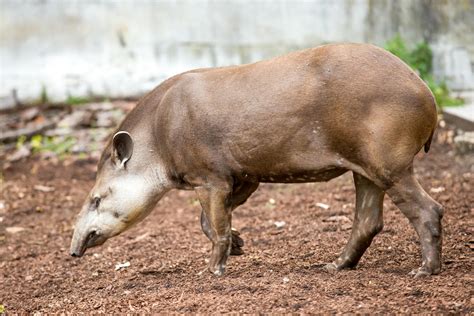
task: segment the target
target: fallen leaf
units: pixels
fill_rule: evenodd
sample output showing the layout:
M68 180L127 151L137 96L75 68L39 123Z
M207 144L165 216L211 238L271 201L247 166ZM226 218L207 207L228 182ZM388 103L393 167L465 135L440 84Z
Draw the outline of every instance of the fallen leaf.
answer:
M128 261L127 261L123 263L117 263L115 266L115 270L118 271L118 270L126 268L130 266L130 262Z
M33 121L34 122L36 123L34 124L40 125L38 124L43 124L46 120L44 116L40 114L41 115L36 116Z
M276 203L275 199L271 198L270 198L268 202L273 205L277 204Z

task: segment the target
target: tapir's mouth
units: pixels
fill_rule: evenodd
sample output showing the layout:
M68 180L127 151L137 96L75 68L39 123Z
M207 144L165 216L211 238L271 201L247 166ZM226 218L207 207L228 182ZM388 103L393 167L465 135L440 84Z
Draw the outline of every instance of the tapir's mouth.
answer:
M93 239L97 239L98 235L96 232L97 231L93 231L89 233L83 242L82 242L78 248L71 251L71 256L76 257L82 257L87 249L89 247L93 247L92 242L95 240Z

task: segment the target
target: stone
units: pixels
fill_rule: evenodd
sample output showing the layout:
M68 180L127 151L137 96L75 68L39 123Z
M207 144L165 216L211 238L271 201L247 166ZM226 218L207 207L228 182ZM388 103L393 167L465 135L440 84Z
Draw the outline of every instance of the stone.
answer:
M460 154L461 155L473 154L474 152L474 132L465 132L465 133L458 135L454 137L454 144L456 149L456 153Z
M60 128L72 128L80 126L90 126L91 121L92 117L92 113L88 111L75 109L72 113L65 116L57 125Z

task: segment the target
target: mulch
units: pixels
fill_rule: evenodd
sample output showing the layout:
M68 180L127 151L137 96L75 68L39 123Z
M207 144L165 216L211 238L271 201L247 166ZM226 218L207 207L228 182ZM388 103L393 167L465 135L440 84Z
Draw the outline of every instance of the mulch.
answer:
M211 244L201 231L199 222L200 206L193 191L172 191L164 197L149 217L129 231L106 242L102 247L90 249L82 259L71 258L68 253L74 219L88 191L94 183L96 160L73 157L46 160L35 156L4 165L2 172L0 206L0 303L8 313L58 312L87 313L180 312L221 313L225 312L372 313L473 313L474 183L474 160L472 156L456 156L451 143L445 141L449 128L440 129L429 154L421 154L416 158L415 169L422 185L434 198L445 206L443 270L440 275L414 280L408 273L421 264L418 238L406 219L386 196L384 204L385 229L375 239L356 269L329 274L322 267L336 258L349 237L354 205L354 189L350 172L327 183L295 184L291 185L263 184L246 203L234 212L233 223L245 241L244 255L230 258L225 276L218 278L204 271ZM130 266L117 270L115 264L129 262ZM329 205L327 210L316 203Z

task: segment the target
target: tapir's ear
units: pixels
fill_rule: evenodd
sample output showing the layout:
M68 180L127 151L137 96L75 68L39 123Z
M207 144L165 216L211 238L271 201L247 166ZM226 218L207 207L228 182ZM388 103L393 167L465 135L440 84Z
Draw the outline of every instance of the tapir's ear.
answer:
M125 167L125 163L131 158L133 151L133 141L130 134L125 131L119 131L113 136L113 140L112 157L117 163L121 168Z

